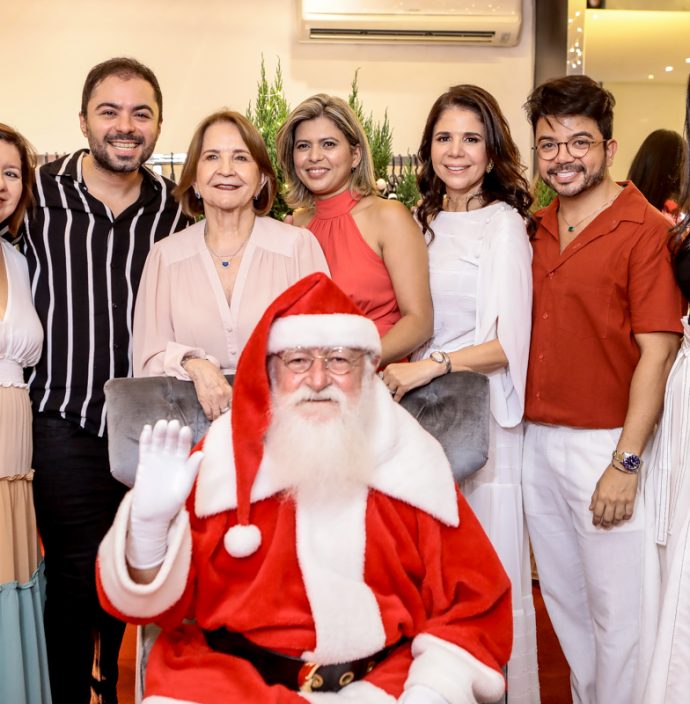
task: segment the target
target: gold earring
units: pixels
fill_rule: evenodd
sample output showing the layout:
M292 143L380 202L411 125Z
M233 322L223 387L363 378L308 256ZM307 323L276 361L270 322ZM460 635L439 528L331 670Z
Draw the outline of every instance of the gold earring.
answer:
M486 173L490 173L493 169L494 168L494 164L493 160L490 160L486 168Z

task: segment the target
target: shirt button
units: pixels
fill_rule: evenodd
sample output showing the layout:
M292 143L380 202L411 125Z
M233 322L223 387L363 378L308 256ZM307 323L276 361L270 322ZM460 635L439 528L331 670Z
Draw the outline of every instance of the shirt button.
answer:
M538 359L539 361L543 361L544 357L544 354L540 352L538 355Z
M536 396L537 399L541 399L541 394L542 393L538 392L537 391Z
M544 312L542 315L542 317L544 320L548 319L549 315L548 312Z
M551 279L553 278L555 274L554 272L550 272L548 275L548 278Z

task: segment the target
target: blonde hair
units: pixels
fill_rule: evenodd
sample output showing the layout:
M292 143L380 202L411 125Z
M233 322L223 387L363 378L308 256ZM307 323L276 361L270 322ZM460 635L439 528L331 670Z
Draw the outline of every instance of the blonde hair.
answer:
M370 148L363 128L352 108L343 99L325 94L317 94L305 100L292 111L278 132L276 145L279 159L286 181L287 189L285 196L286 201L291 208L310 206L313 202L313 195L299 179L295 170L293 154L294 150L296 129L303 122L322 117L328 118L344 135L351 148L359 147L361 152L360 163L353 169L349 186L350 191L363 197L376 192L374 170Z

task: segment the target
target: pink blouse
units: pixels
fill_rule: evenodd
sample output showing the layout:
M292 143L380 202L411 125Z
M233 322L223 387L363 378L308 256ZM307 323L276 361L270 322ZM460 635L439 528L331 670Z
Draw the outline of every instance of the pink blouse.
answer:
M234 372L241 352L253 329L269 304L281 293L300 278L317 271L330 274L319 244L310 232L267 217L257 217L238 270L230 304L227 300L211 256L205 245L203 220L156 243L147 258L136 302L133 336L134 376L170 375L183 380L190 380L180 363L186 354L206 357L226 373Z

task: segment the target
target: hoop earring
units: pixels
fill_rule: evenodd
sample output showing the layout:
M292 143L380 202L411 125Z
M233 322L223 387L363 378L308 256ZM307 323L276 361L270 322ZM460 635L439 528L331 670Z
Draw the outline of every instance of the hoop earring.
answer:
M490 160L486 168L486 172L487 174L491 172L492 171L494 167L494 163L493 160Z
M195 197L199 200L201 201L202 199L201 195L199 191L195 189L194 192Z

